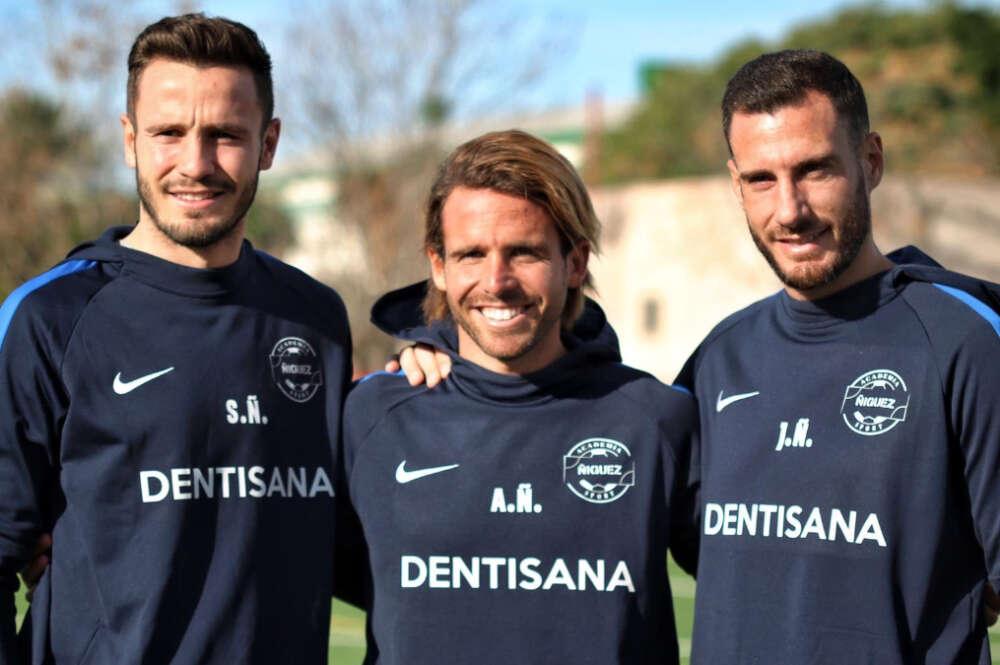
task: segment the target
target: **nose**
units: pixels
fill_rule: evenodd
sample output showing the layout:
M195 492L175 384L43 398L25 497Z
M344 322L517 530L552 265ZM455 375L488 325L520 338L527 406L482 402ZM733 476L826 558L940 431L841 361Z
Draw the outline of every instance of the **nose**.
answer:
M512 288L516 283L508 257L503 256L499 253L493 253L485 263L487 272L486 278L486 282L489 292L495 294L500 294Z
M192 132L185 140L178 166L179 173L192 180L199 180L211 174L214 170L214 159L211 141Z
M775 207L774 220L780 225L788 227L794 226L807 215L807 205L802 192L795 182L790 180L779 181L776 191L777 202Z

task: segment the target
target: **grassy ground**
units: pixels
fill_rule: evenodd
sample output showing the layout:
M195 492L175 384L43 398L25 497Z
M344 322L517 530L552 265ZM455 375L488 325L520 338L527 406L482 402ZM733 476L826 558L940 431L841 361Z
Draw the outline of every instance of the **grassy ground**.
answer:
M340 601L334 600L330 634L330 665L360 665L364 656L364 613ZM674 605L682 664L687 665L689 661L693 616L695 583L693 579L680 570L671 559L669 567L672 590L674 594ZM1000 623L990 631L990 641L993 665L1000 665ZM24 591L23 586L16 596L19 624L25 608Z

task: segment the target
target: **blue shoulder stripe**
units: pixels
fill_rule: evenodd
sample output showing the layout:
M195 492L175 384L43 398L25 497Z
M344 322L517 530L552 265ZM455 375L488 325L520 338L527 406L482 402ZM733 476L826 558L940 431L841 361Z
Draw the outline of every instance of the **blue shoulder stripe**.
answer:
M97 265L97 261L80 259L62 263L43 273L29 280L13 291L0 307L0 347L1 349L10 324L19 305L29 294L47 284L61 277L92 268Z
M1000 337L1000 314L978 299L966 292L960 289L936 283L932 283L935 287L956 298L965 304L987 321Z
M367 375L361 378L357 381L358 384L363 383L375 377L380 375L395 376L401 376L405 377L405 373L401 370L391 373L384 371L377 371Z
M670 388L677 391L688 395L689 396L694 397L693 393L687 388L681 385L677 384L665 384Z

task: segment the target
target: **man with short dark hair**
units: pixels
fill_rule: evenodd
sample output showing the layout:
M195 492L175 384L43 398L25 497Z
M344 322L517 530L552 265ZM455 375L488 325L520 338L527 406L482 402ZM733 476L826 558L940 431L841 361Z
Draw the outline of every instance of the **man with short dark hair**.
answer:
M251 247L243 237L260 170L271 167L281 126L273 114L269 56L252 30L231 21L191 14L154 22L139 35L129 56L128 112L121 117L126 162L135 169L141 205L136 226L115 228L71 252L67 260L17 289L0 308L0 659L4 663L325 663L327 656L338 461L336 448L342 399L350 376L350 339L344 305L332 290ZM29 655L15 645L12 595L17 585L15 572L29 556L39 533L52 532L52 561L33 597Z
M443 163L429 198L424 241L433 279L386 295L373 309L373 322L392 335L449 349L455 364L447 380L432 390L411 387L401 376L383 373L367 379L352 391L345 405L344 456L349 493L363 526L372 575L368 661L385 665L421 663L678 663L678 651L666 564L668 544L681 564L693 570L697 532L690 527L695 493L688 465L696 411L690 395L663 385L647 374L622 365L600 308L584 301L589 253L597 250L599 224L585 188L572 166L548 144L521 131L486 133L456 149Z
M1000 353L1000 301L996 285L946 271L913 247L883 256L872 240L869 196L883 174L882 140L870 130L862 87L841 62L815 50L765 54L743 66L729 82L723 102L724 129L731 153L729 169L753 239L786 288L726 319L700 345L677 380L698 398L701 415L702 533L692 663L869 663L988 664L990 657L982 606L986 581L1000 582L1000 496L995 480L1000 468L1000 389L995 370Z

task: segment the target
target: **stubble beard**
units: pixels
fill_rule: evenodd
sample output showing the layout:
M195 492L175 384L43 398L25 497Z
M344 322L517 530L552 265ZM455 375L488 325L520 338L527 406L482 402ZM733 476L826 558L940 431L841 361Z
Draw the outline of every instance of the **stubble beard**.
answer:
M259 176L259 170L255 172L252 182L234 203L233 214L213 224L174 222L161 218L152 202L154 200L153 185L143 178L137 167L135 171L137 188L140 204L158 230L175 243L188 248L201 249L215 245L231 235L249 210L255 198ZM183 215L188 222L195 222L203 216L199 211ZM230 180L224 183L213 181L214 185L229 191L235 187Z
M491 340L496 337L486 332L481 333L481 329L473 324L470 317L460 303L456 303L448 299L449 310L453 319L473 342L487 355L502 362L509 363L525 356L535 349L538 345L549 333L553 326L560 324L560 317L543 317L538 323L531 336L512 348L506 348L506 345L494 345ZM496 305L502 306L502 302Z
M754 243L781 282L787 287L800 291L806 291L824 286L834 281L854 262L871 231L871 211L865 182L860 178L854 193L854 199L841 227L842 234L837 245L837 251L834 262L827 266L811 266L804 270L788 272L781 267L773 254L748 221L748 227Z

